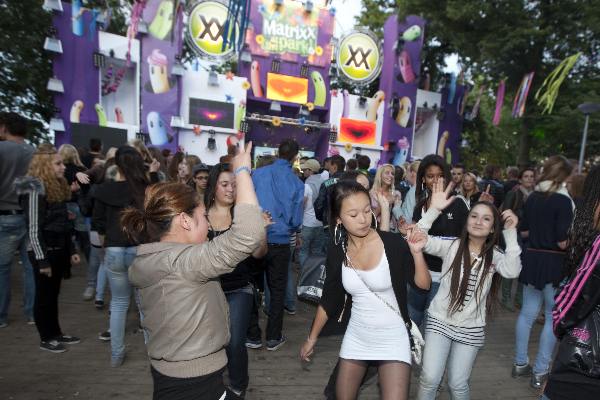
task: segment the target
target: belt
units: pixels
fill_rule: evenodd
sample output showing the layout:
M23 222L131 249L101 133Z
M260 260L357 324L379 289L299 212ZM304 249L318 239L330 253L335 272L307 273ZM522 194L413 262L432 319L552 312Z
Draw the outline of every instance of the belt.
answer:
M545 249L541 249L529 248L526 250L534 252L539 252L564 255L566 254L566 251L561 251Z
M289 247L291 245L288 243L283 244L277 243L268 243L269 248L270 247L281 248L285 247Z
M19 215L23 214L23 210L16 210L12 209L14 210L0 210L0 215Z

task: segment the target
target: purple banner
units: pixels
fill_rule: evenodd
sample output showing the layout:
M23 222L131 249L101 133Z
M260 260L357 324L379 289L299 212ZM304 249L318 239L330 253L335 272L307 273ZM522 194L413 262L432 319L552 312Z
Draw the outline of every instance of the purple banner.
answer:
M463 123L463 118L461 114L462 103L465 101L465 87L457 84L453 104L448 104L448 99L449 89L442 90L442 104L446 106L442 107L443 117L440 121L437 142L439 147L440 140L445 140L445 148L443 154L439 154L444 157L449 164L455 164L459 162L460 158L459 150L461 143L461 135Z
M175 132L170 126L172 116L178 116L181 94L180 81L177 76L173 76L171 72L176 56L180 55L182 44L182 27L183 13L179 10L174 9L174 4L179 3L171 0L149 0L143 12L142 19L148 26L148 33L141 35L141 58L140 62L141 74L140 88L142 109L141 122L142 131L149 135L150 142L153 146L175 148L177 147L177 140Z
M60 109L60 114L65 126L65 132L56 132L55 143L58 147L62 144L71 142L71 123L82 122L80 123L98 124L100 118L104 117L102 109L96 110L96 104L100 102L99 83L99 73L98 68L94 67L93 54L98 50L98 31L92 21L92 16L90 11L79 12L78 2L70 3L62 2L64 12L54 14L53 24L57 31L57 37L62 43L63 53L54 55L53 68L54 77L61 80L64 88L64 93L58 93L54 95L54 105Z
M408 16L405 21L399 22L397 16L390 16L384 26L384 61L380 81L380 90L385 91L386 104L395 104L395 109L391 107L385 107L381 144L386 150L389 144L403 147L409 155L412 142L416 111L416 96L420 79L421 63L421 51L425 34L425 20L416 16ZM387 151L383 150L380 162L385 163L394 157L394 151Z
M300 78L303 71L308 83L308 103L313 103L315 107L308 118L328 123L329 117L330 97L329 70L333 49L331 45L334 23L334 15L326 8L319 9L316 7L308 14L302 4L287 0L279 7L275 5L273 0L257 0L251 2L250 25L246 33L246 45L253 60L249 61L238 60L238 75L246 77L251 85L247 98L247 115L254 113L292 118L299 118L300 105L290 102L280 101L282 112L270 112L271 100L267 100L267 73L271 72ZM327 151L329 130L307 130L302 126L282 125L276 128L270 124L252 122L247 137L258 145L276 147L284 138L295 138L302 148L324 155ZM289 92L294 88L285 86L285 82L280 81L282 92Z

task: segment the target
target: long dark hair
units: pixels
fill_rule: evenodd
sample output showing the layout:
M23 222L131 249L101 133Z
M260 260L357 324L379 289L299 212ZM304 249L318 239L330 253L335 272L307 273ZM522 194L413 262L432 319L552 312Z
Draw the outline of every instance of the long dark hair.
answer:
M590 172L585 180L583 191L583 200L581 204L575 211L575 217L569 233L569 249L563 272L564 277L570 277L575 271L581 262L586 252L591 246L596 238L600 233L600 229L598 222L595 217L597 208L600 206L600 166L596 166Z
M421 162L417 171L417 175L415 183L415 196L416 202L414 212L420 211L426 204L427 198L431 195L430 191L426 186L424 181L426 170L431 166L438 166L443 172L445 183L447 186L451 181L452 179L449 165L445 161L442 157L434 154L429 154Z
M218 181L221 174L225 172L230 172L230 164L226 163L220 163L212 167L209 173L207 185L204 196L204 203L207 215L209 211L214 205L215 203L215 198ZM231 215L233 219L233 205L230 209Z
M362 193L370 200L370 196L368 191L362 185L355 181L345 180L340 180L333 186L333 190L330 197L329 212L330 218L329 216L330 225L335 227L337 218L339 218L344 200L355 194ZM341 229L342 244L346 247L347 235L345 228L341 225L338 229ZM330 233L334 234L335 229L330 229Z
M450 301L448 310L448 314L451 315L460 310L465 300L469 284L469 280L474 263L471 256L469 248L469 236L466 223L459 239L458 251L447 273L451 273ZM479 257L483 257L483 266L481 272L481 278L477 286L474 290L477 304L479 304L482 290L486 279L492 268L493 254L495 246L499 243L501 228L501 218L499 212L491 203L485 202L478 202L473 205L469 214L470 215L474 208L480 205L487 207L492 213L494 218L493 225L493 230L487 237ZM486 313L491 314L496 300L501 278L498 274L493 274L491 287L488 297L486 307Z
M115 155L115 162L120 172L127 182L134 198L135 206L138 207L142 207L144 199L144 194L147 187L150 183L147 175L146 170L142 156L135 148L128 146L120 146Z

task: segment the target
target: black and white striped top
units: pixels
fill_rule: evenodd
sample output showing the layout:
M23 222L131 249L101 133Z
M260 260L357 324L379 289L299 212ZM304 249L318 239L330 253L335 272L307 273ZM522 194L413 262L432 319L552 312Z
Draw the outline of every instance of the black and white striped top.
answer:
M484 327L462 327L451 325L428 314L426 321L426 332L430 332L439 334L459 343L476 347L483 347L485 340L485 334Z

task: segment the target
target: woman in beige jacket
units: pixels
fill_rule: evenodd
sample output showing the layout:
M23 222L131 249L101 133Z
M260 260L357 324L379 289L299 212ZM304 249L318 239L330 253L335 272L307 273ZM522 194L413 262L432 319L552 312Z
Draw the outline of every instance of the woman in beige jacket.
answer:
M218 277L233 270L238 263L249 256L260 244L265 235L264 223L258 204L250 174L251 143L231 161L238 187L232 229L210 242L206 241L208 226L203 205L197 198L193 189L182 183L161 183L147 189L143 210L129 209L124 212L123 225L126 232L140 244L135 261L129 271L129 279L138 291L141 305L142 325L147 335L147 345L154 385L154 399L202 399L211 400L237 398L223 385L222 372L227 363L225 347L229 340L229 311Z

